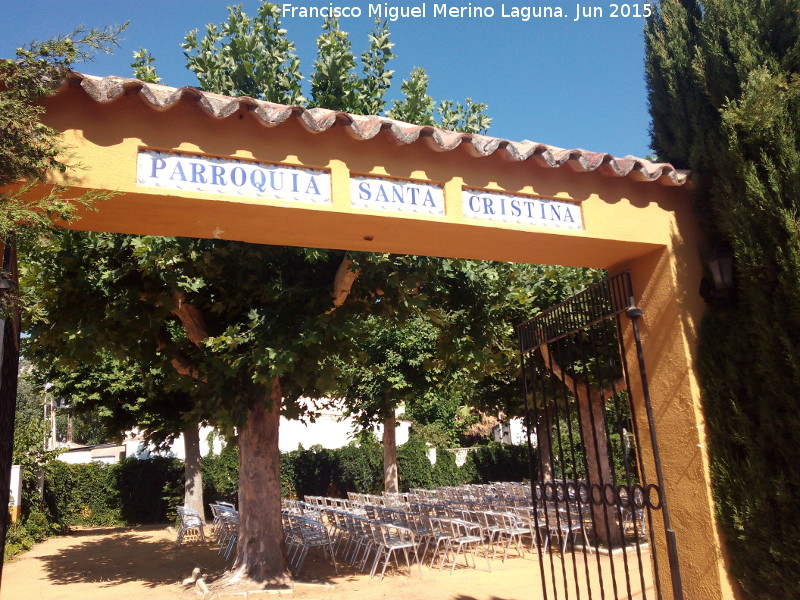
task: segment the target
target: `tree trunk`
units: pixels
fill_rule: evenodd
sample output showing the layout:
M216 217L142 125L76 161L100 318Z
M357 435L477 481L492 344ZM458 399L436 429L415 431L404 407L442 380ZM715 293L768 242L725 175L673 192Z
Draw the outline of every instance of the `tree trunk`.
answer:
M2 504L0 511L0 579L2 575L7 528L10 522L7 517L13 454L13 446L19 360L20 321L19 304L12 301L8 296L13 298L14 292L9 290L0 291L0 300L9 301L8 308L12 308L11 314L0 314L0 368L0 497ZM3 254L2 269L11 275L11 281L15 284L18 280L16 246L12 239L7 238L4 243L0 240L0 250Z
M268 409L263 401L258 403L249 411L247 419L239 434L239 515L240 520L236 559L232 568L231 583L246 579L259 583L285 585L289 580L283 542L281 510L280 462L278 441L280 412L282 396L279 378L276 376L273 380Z
M588 468L588 481L590 486L599 485L602 495L595 491L592 495L604 497L605 493L605 484L613 484L604 417L604 403L598 393L593 390L587 399L584 394L579 394L580 423L586 450L586 456ZM592 503L592 511L595 534L600 542L608 547L618 547L622 545L623 539L621 528L617 524L615 507L604 503L600 505Z
M396 419L392 408L391 416L384 421L383 428L384 488L385 492L394 493L398 492L397 448L396 445ZM390 401L390 392L386 392L386 402L388 407Z
M204 521L203 481L202 478L200 444L198 424L191 424L184 429L183 434L185 453L184 470L185 468L185 489L184 504L185 506L196 510Z
M612 391L592 389L586 383L575 379L565 371L553 358L547 345L540 346L545 365L569 390L576 397L579 408L579 420L585 448L588 472L587 477L591 494L594 484L601 489L592 494L597 499L605 498L605 484L613 484L604 417L605 400L611 395ZM591 507L595 534L599 542L609 547L618 547L623 545L623 537L621 527L617 525L617 513L615 507L604 502L598 505L592 502ZM615 382L611 389L622 389L623 382Z
M549 482L553 480L552 457L552 425L551 408L546 406L540 411L536 425L536 432L537 448L539 457L540 479L544 482Z

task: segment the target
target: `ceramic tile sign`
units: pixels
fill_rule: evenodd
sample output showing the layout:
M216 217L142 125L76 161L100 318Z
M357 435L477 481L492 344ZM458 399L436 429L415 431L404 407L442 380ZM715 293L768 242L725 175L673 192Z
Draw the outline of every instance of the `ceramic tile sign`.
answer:
M561 201L533 196L526 196L474 189L462 189L463 214L466 218L529 225L540 227L579 230L583 230L582 217L580 207L577 203Z
M404 180L395 180L383 178L360 176L352 176L350 186L351 206L361 208L394 212L440 215L445 215L445 210L443 189L441 185Z
M230 196L258 197L282 201L331 204L331 179L328 171L224 158L139 149L137 165L137 183L144 186L199 192L207 192Z

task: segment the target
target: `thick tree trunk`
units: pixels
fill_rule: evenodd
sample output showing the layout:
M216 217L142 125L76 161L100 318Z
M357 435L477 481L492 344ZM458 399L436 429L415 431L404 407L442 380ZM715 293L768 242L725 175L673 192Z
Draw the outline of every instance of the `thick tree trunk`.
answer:
M383 426L384 485L385 492L394 493L399 491L398 482L397 457L396 436L396 418L392 409L391 416L384 421ZM389 404L390 400L390 392L386 393L386 403Z
M204 521L203 481L202 476L199 431L198 424L187 425L183 432L185 452L185 460L184 464L185 474L185 487L184 506L197 510Z
M548 346L540 346L546 367L564 384L577 399L581 431L585 448L588 472L587 477L591 492L593 486L599 486L599 491L592 492L595 499L605 498L605 484L613 484L604 417L605 400L611 396L611 391L592 389L583 382L577 380L564 371L560 365L552 359ZM617 512L614 506L605 503L597 504L592 502L591 507L595 535L600 543L608 547L618 547L623 545L623 536L621 528L617 523ZM618 389L623 385L619 381L611 389Z
M10 300L9 296L13 296L13 290L0 291L0 299L9 300L8 307L12 308L11 314L0 314L0 343L0 497L2 504L0 510L0 579L2 576L3 560L8 525L11 521L7 518L13 451L13 445L19 359L20 321L19 304ZM0 251L3 255L2 269L11 275L11 282L15 285L18 280L16 246L13 239L0 240Z
M539 413L536 425L536 438L539 457L540 479L545 482L549 482L553 479L552 456L552 427L551 408L546 405Z
M586 455L588 470L588 481L590 486L599 485L601 490L605 495L605 485L613 483L604 418L604 403L601 398L595 398L596 392L593 391L589 398L581 397L579 401L580 411L580 423L586 450ZM617 547L622 545L623 539L621 528L617 525L616 512L613 506L605 504L598 505L593 503L592 508L594 531L600 543L610 547ZM597 497L599 493L595 491L593 495Z
M278 441L280 412L282 395L279 378L275 377L272 384L269 409L260 401L249 411L247 420L239 434L239 513L240 517L237 556L232 570L231 583L245 579L260 583L284 585L289 580L283 543L281 516L280 462Z

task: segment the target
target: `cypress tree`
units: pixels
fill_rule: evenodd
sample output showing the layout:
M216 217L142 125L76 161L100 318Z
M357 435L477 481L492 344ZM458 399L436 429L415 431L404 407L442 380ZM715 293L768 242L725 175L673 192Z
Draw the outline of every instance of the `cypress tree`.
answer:
M734 251L735 291L712 301L700 331L698 370L709 431L713 487L718 514L726 535L732 570L749 599L800 598L797 566L800 562L800 236L798 229L800 190L800 1L790 0L660 0L646 26L646 64L652 127L652 146L660 159L694 171L696 209L711 248L722 244Z

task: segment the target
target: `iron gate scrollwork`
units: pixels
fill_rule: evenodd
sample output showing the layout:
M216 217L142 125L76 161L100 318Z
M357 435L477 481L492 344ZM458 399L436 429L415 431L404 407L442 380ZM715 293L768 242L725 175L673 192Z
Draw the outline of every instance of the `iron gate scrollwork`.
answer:
M638 325L642 312L635 305L629 273L625 272L600 282L517 327L532 474L531 494L539 535L539 568L544 599L609 598L683 598L678 564L675 535L671 528ZM662 582L657 536L665 536L671 585ZM636 358L635 374L629 368L626 345L633 341Z

